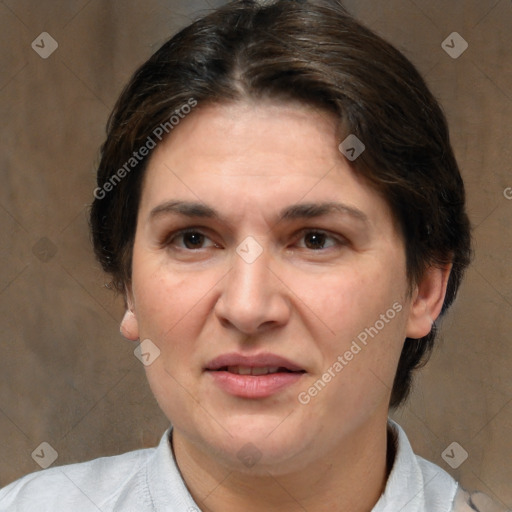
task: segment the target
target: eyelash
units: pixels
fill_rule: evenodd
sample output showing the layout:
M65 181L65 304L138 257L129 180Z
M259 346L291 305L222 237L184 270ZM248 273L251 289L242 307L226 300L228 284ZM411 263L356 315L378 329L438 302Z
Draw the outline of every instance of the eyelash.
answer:
M344 239L331 235L326 231L321 229L305 228L295 234L301 238L308 234L315 234L326 235L326 239L330 239L336 242L337 246L345 246L349 243ZM203 236L208 239L210 238L198 228L187 228L173 233L165 239L162 245L167 247L172 245L172 242L176 239L184 236L188 234L198 234ZM178 247L179 250L190 252L195 252L206 248L190 249L182 247ZM332 247L317 249L310 249L308 251L317 252L324 251ZM308 250L307 248L300 248L304 249Z

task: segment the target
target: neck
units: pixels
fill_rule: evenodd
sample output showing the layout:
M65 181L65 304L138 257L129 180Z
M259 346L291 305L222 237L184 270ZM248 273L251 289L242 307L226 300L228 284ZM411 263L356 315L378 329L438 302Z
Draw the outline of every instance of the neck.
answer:
M172 444L178 466L192 496L203 512L233 512L241 510L252 512L264 510L270 512L293 512L306 510L310 512L331 512L349 510L353 512L371 512L385 488L394 457L392 442L388 443L386 424L382 420L370 422L351 434L350 439L344 439L342 445L335 447L328 456L310 463L299 471L292 471L278 475L256 475L235 471L200 450L177 431L173 429Z

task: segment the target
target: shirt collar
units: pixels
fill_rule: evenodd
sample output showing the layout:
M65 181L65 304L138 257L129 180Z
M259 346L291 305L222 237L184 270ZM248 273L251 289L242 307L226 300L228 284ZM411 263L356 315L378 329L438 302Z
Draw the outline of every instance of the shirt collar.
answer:
M451 476L439 467L415 455L404 431L398 424L389 418L388 427L389 437L395 445L395 455L392 468L388 478L384 492L371 512L449 512L458 485ZM147 466L146 476L154 511L158 512L168 510L165 504L172 503L178 505L180 510L200 510L189 493L176 462L171 444L171 426L162 437L153 459Z
M388 427L395 442L395 460L384 491L372 512L395 512L399 511L416 512L449 512L452 507L452 502L458 485L451 476L439 467L414 454L413 450L405 432L396 422L389 418Z

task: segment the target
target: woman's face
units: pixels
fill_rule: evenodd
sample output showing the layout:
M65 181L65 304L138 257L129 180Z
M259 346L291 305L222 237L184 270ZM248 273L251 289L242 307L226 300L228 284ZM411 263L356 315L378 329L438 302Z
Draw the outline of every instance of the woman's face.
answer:
M406 335L422 334L407 292L404 242L396 229L387 203L357 176L339 150L334 118L301 105L239 104L199 106L154 151L145 177L133 251L132 286L129 294L133 315L123 321L123 333L133 339L150 340L161 352L146 369L149 383L159 404L179 435L198 449L233 467L259 457L259 467L285 471L332 452L373 418L385 418L398 360ZM319 215L319 206L328 203L337 205Z

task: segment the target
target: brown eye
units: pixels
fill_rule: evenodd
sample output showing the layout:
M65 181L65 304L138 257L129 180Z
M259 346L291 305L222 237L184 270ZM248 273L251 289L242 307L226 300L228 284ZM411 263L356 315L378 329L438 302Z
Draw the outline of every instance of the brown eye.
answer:
M202 245L204 241L204 235L198 232L189 232L182 235L185 246L190 249L195 249Z
M306 244L307 248L312 249L321 249L325 243L326 236L324 233L316 232L310 232L305 235L304 239L306 240ZM308 247L308 240L310 245Z
M302 232L301 237L305 242L304 244L306 249L316 251L324 249L331 247L335 245L344 245L341 241L323 231L317 230L308 230ZM335 241L330 246L326 247L325 246L327 240Z
M166 240L165 245L168 246L174 246L180 249L191 250L191 251L204 248L203 245L209 238L201 232L196 229L187 229L178 232L174 234ZM213 243L209 246L216 246ZM180 244L180 238L182 242Z

